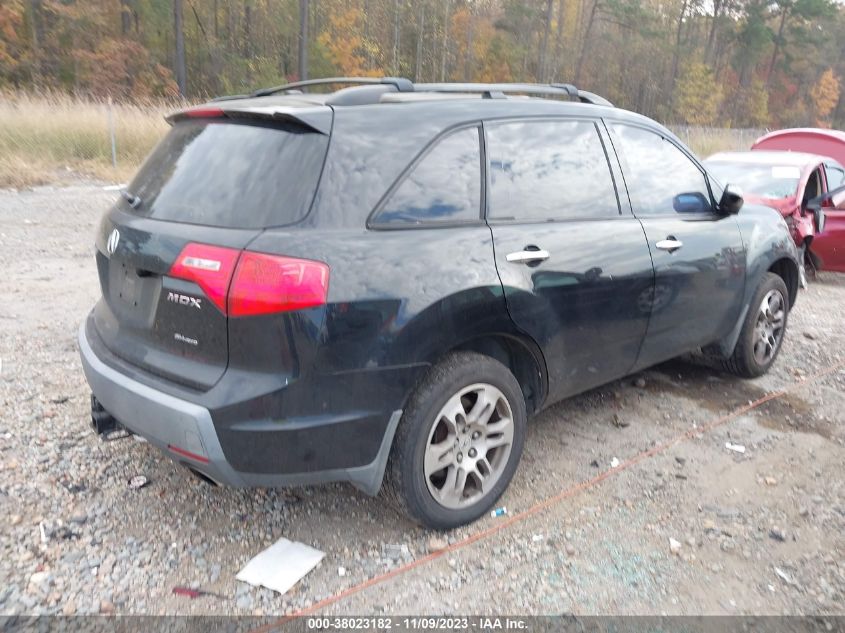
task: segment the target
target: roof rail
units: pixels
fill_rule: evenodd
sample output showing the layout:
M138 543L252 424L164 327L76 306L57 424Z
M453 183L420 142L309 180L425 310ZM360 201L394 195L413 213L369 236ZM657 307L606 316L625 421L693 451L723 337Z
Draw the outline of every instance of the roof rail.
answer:
M413 85L416 92L469 93L480 93L486 98L502 98L509 93L516 93L532 95L551 95L566 96L577 99L582 102L596 105L613 106L610 102L596 94L580 90L571 84L558 83L550 84L526 83L422 83Z
M603 97L592 92L582 90L578 90L578 97L581 102L609 107L614 107L611 102Z
M409 92L414 91L414 85L409 79L398 77L384 77L380 78L366 77L331 77L326 78L306 80L290 83L278 86L256 90L249 96L256 97L267 96L281 92L285 92L313 86L336 84L357 84L359 85L386 84L394 86L398 92Z
M248 95L236 95L216 98L212 101L221 101L249 97L261 97L285 92L298 93L304 88L336 84L365 85L377 85L388 86L401 93L422 92L445 93L479 93L485 98L505 98L506 94L546 95L565 96L586 103L612 107L612 103L602 97L591 92L580 90L571 84L563 83L542 84L538 83L421 83L415 84L406 78L396 77L331 77L307 80L257 90Z

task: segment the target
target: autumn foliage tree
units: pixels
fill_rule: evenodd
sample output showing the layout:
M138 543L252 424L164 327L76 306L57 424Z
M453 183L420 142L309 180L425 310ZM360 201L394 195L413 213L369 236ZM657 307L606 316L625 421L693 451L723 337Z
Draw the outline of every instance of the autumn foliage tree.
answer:
M324 47L328 59L334 66L340 75L347 76L380 76L384 74L382 70L375 66L367 67L367 58L380 57L380 50L376 44L365 39L360 35L361 31L362 17L360 9L353 7L344 11L340 11L329 16L325 30L318 36L318 43Z
M8 0L0 5L0 66L8 76L14 76L21 62L22 46L22 39L19 34L23 25L23 6L21 0Z
M769 94L766 90L764 80L755 77L747 86L739 86L734 97L737 101L736 118L732 121L733 125L741 127L765 127L770 122L769 107Z
M174 95L177 69L187 98L248 91L309 76L398 74L419 81L465 81L574 82L623 106L671 123L755 126L845 125L845 102L837 79L845 74L845 4L827 0L447 0L0 0L0 87L15 90L51 89L127 100Z
M816 119L816 124L820 127L830 127L830 123L827 119L839 100L840 88L840 82L838 78L834 73L832 69L827 69L815 84L810 91L813 106Z
M676 87L675 113L678 120L691 125L711 125L715 123L721 101L721 91L715 79L713 71L706 65L702 63L692 63L687 66L681 75Z

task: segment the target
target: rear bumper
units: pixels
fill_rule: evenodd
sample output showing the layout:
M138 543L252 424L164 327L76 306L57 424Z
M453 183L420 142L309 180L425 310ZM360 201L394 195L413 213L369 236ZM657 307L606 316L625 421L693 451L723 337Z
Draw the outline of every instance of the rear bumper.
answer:
M226 457L209 410L201 405L176 397L137 381L104 363L93 350L84 323L79 329L78 341L83 369L92 391L103 407L125 427L165 452L173 459L203 474L221 484L242 487L271 487L315 484L347 480L369 494L376 494L380 487L394 433L401 416L401 410L392 411L375 458L371 463L361 466L295 473L249 473L236 470ZM343 437L338 437L338 446L325 448L343 450Z

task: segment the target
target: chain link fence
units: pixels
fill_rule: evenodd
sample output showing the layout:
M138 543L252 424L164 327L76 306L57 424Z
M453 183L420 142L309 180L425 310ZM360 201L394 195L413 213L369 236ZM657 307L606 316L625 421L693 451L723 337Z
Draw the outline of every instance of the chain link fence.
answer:
M120 104L105 100L99 101L78 99L64 95L0 95L0 186L23 186L65 181L74 176L84 175L107 181L124 180L132 174L169 127L163 117L180 105L173 103Z
M109 100L87 100L61 94L0 94L0 187L16 187L69 181L82 175L110 182L127 182L168 127L163 117L183 105L177 102L113 103ZM759 129L734 129L674 125L669 128L702 158L717 151L730 150L746 150L767 130Z
M742 151L749 150L756 140L769 131L763 128L726 128L674 125L669 125L668 128L673 132L702 159L718 151Z

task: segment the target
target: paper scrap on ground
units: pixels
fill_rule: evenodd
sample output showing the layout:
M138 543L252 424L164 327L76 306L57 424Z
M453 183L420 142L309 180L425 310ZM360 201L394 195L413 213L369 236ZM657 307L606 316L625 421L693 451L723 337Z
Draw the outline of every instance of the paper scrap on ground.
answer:
M726 442L725 447L730 450L739 453L745 453L746 449L744 445L733 444L729 442Z
M262 586L284 594L315 567L325 555L323 552L298 542L293 542L285 538L280 538L277 542L254 557L242 568L235 578L254 586Z

